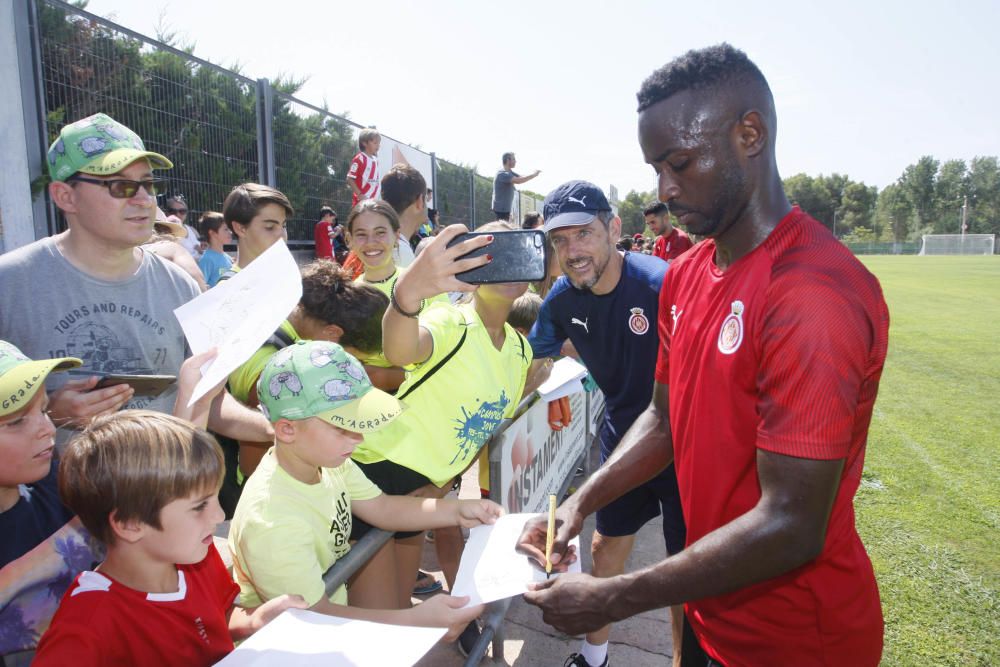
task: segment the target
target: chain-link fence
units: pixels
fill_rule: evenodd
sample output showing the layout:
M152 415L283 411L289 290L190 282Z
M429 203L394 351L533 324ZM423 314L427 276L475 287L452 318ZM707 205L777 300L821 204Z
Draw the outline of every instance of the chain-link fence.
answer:
M297 213L289 222L289 239L309 241L321 206L329 205L343 218L351 207L351 191L346 181L350 160L357 151L358 124L296 98L278 84L248 78L58 0L34 0L39 85L46 144L38 147L43 153L65 124L101 111L132 128L143 139L148 149L165 154L173 163L166 195L183 194L189 206L189 224L204 210L219 210L232 186L253 180L275 186L287 194ZM492 179L476 174L474 169L423 154L434 174L427 184L437 183L434 201L443 224L462 223L474 228L491 220ZM522 193L515 205L521 210L534 210L539 204ZM60 226L50 205L48 230L57 231ZM407 151L422 153L403 144Z
M53 141L64 124L102 111L125 124L142 137L147 148L165 155L176 165L169 173L169 194L184 194L192 211L189 221L197 211L219 209L232 185L259 177L256 82L110 23L99 20L60 3L38 2L39 54L48 141Z

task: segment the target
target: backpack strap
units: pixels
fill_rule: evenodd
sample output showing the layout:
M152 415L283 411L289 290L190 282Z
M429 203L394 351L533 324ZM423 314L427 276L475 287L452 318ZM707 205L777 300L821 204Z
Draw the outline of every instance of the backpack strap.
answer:
M414 391L434 374L458 352L466 340L469 324L467 316L463 311L463 321L462 325L463 329L462 335L454 348L417 381L402 394L395 397L399 400L402 400Z
M264 345L269 345L274 346L276 350L280 350L291 345L295 342L291 336L280 327L265 341Z
M230 268L223 272L220 276L218 282L224 281L229 279L235 276L238 273L230 267Z
M463 332L456 346L432 368L402 394L395 397L399 400L403 399L414 391L434 374L457 353L464 343L466 339L468 330L468 325L463 323Z

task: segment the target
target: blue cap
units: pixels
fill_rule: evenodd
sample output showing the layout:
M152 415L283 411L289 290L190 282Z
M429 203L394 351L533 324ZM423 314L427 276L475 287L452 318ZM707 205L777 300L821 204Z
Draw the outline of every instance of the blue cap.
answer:
M589 224L601 211L611 211L612 209L601 189L592 183L580 179L562 184L548 194L543 204L544 231L547 233L563 227Z

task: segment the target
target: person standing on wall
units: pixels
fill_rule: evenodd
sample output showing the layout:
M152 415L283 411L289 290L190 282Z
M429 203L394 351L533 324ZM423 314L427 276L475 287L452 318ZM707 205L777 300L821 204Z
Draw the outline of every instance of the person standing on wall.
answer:
M529 181L540 174L540 170L536 169L533 173L523 176L517 174L513 170L516 165L516 158L513 152L503 153L502 160L503 168L497 172L494 181L492 204L492 208L497 220L509 221L512 208L514 195L516 191L514 186Z

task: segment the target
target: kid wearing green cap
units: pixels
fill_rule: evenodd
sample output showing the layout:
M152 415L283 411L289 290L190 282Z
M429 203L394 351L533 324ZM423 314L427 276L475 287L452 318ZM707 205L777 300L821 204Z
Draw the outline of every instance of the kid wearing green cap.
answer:
M156 208L155 199L163 184L153 171L172 167L166 156L147 150L135 132L100 112L64 126L48 151L47 164L52 181L48 187L49 198L65 217L67 229L0 256L0 338L12 342L31 358L78 357L87 375L73 379L49 377L52 419L58 427L81 428L90 418L126 407L171 412L177 384L157 396L143 395L126 384L96 388L102 374L176 375L188 353L184 335L172 311L201 293L197 284L178 266L140 247L152 236ZM244 407L224 392L220 395L210 418L211 429L235 438L270 440L270 426L259 414ZM71 432L61 428L56 440L63 446Z
M0 340L0 461L0 577L0 625L6 630L0 633L0 655L15 664L11 654L32 650L54 614L63 590L77 573L91 565L95 558L88 534L59 499L56 481L54 438L55 428L47 415L48 398L44 389L44 381L50 373L78 367L82 361L74 358L61 358L32 361L9 343Z
M456 525L470 527L495 521L503 512L497 504L485 500L463 501L385 495L350 460L351 453L364 437L396 419L404 406L390 395L372 386L361 363L333 342L301 340L271 356L256 387L261 408L273 424L276 441L246 483L230 527L229 542L243 606L253 607L281 594L300 594L314 611L337 616L404 625L450 627L449 641L483 611L481 605L462 609L469 599L438 595L411 609L379 610L348 606L348 593L344 586L327 597L322 573L348 552L353 513L371 524L389 530L415 530Z

